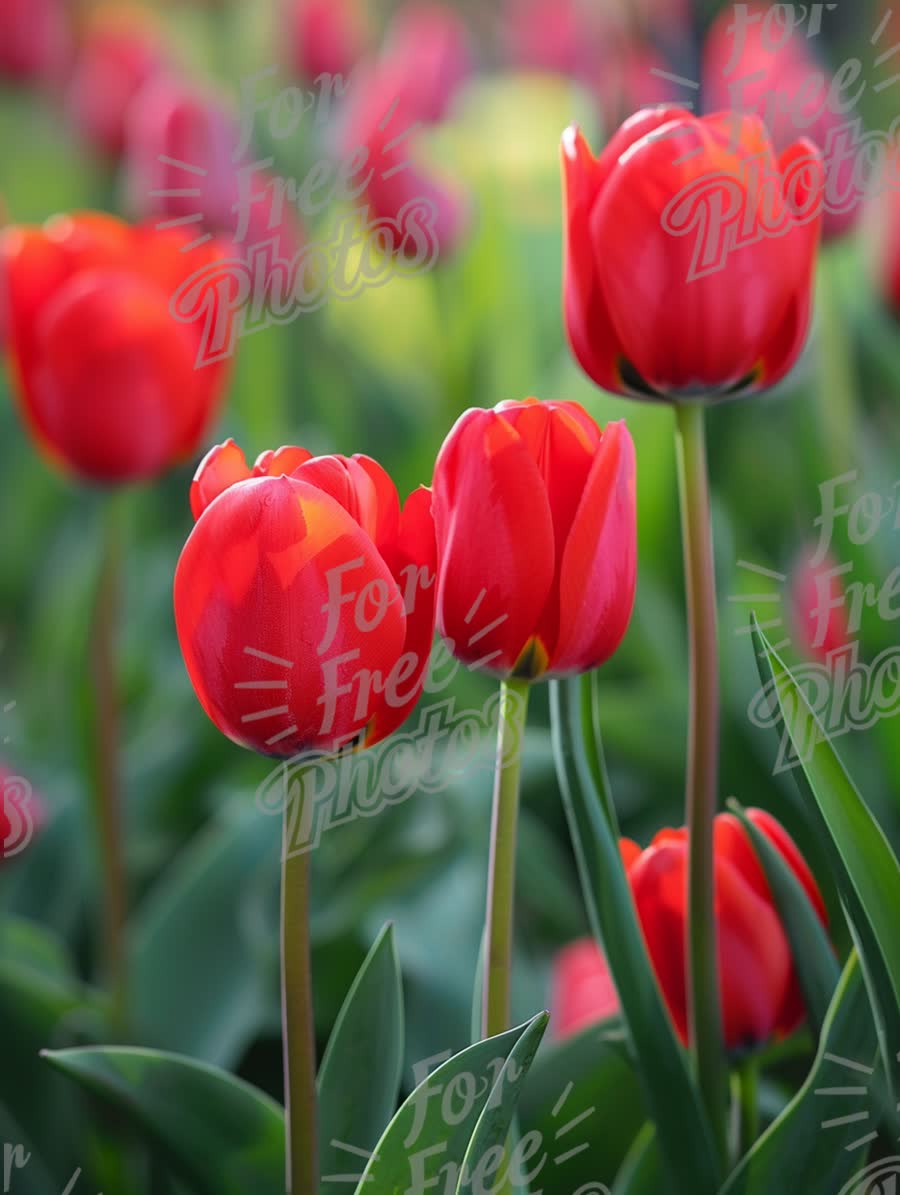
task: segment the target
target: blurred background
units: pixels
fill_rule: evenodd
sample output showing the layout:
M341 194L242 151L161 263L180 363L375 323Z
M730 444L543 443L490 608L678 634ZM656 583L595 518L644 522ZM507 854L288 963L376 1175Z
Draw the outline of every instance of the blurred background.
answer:
M262 109L244 155L263 181L296 180L380 137L385 95L400 95L411 167L355 201L388 218L411 197L429 195L439 212L437 264L415 277L393 269L387 283L239 339L228 396L210 444L232 435L250 457L281 444L377 457L395 477L402 497L429 478L440 442L463 409L531 395L580 401L601 423L625 417L638 447L640 566L636 612L624 645L600 677L602 722L612 783L625 833L645 843L658 827L682 822L687 663L672 416L666 406L616 400L593 389L566 347L561 311L560 133L577 120L597 152L621 120L647 102L720 106L725 6L693 0L496 0L492 4L324 0L201 0L138 5L77 0L0 0L0 223L40 222L58 212L92 208L155 222L197 214L197 228L233 236L242 87L274 102L289 88L290 136L278 136ZM94 846L87 630L97 589L106 494L61 476L41 458L20 420L5 369L0 385L0 765L33 785L43 816L28 848L0 865L0 1141L26 1141L59 1191L77 1165L106 1193L176 1189L101 1106L92 1107L37 1059L38 1049L114 1039L98 963L98 865ZM272 766L228 743L202 715L182 664L172 619L172 573L192 523L187 496L195 460L158 482L114 495L126 547L119 627L124 816L129 895L130 1041L178 1051L232 1070L281 1099L278 933L279 818L262 814L255 799ZM900 354L897 193L870 197L827 229L812 337L800 365L775 394L716 408L709 419L725 705L721 795L774 810L816 860L787 771L774 773L779 740L747 716L759 682L746 628L753 607L790 660L816 663L807 566L818 538L822 483L853 473L836 493L845 502L877 494L890 512L864 544L838 519L831 553L851 583L880 590L900 560L897 512L900 448ZM467 1045L484 908L493 743L477 733L462 767L437 755L440 785L410 783L410 799L327 832L313 855L315 997L321 1047L353 977L382 923L395 921L407 1006L407 1088L416 1062ZM514 1001L516 1022L548 1005L553 955L588 930L551 763L545 688L536 687L529 720L520 844ZM875 4L844 0L821 13L821 33L796 32L810 69L832 72L858 56L866 84L852 117L886 134L899 111L896 56L900 19ZM837 743L894 844L900 835L900 740L895 719L885 715ZM572 1114L604 1097L591 1082L591 1052L562 1043L544 1047L525 1095L523 1122L545 1125L568 1075L578 1079ZM587 1178L609 1178L641 1115L640 1097L624 1067L605 1071L617 1127L596 1144ZM313 241L328 241L353 204L341 197L298 211L287 205L273 230L286 255ZM870 664L897 642L894 618L870 603L844 632ZM456 713L483 710L494 685L461 671L424 705L454 699ZM186 183L160 156L205 169L201 198L154 194ZM771 62L765 91L790 86Z

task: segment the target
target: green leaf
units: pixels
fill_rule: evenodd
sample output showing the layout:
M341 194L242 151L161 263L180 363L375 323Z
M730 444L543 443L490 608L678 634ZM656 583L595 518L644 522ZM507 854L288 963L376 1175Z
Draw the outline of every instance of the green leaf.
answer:
M513 1083L517 1094L545 1029L549 1015L542 1013L527 1024L467 1048L440 1066L413 1091L388 1126L360 1178L357 1195L373 1190L382 1195L403 1195L407 1190L426 1190L439 1175L446 1185L448 1172L458 1181L470 1142L475 1134L482 1130L486 1139L509 1128L501 1120L481 1121L482 1114L489 1105L503 1100L502 1082ZM505 1067L509 1060L515 1065L515 1072Z
M320 1068L317 1084L319 1104L319 1140L321 1195L346 1191L346 1185L328 1179L347 1171L348 1151L340 1145L352 1146L354 1150L372 1151L396 1109L402 1071L404 1042L402 977L391 925L387 925L377 939L353 983L334 1028ZM360 1077L365 1079L365 1097L360 1094Z
M544 1044L531 1070L518 1112L522 1132L539 1131L546 1141L557 1141L552 1164L543 1171L538 1186L551 1191L572 1192L594 1181L610 1184L623 1162L628 1146L647 1119L641 1086L619 1017L594 1024L565 1039ZM590 1148L576 1152L585 1142L590 1142Z
M792 674L769 643L756 620L752 617L753 639L763 686L774 694L801 766L795 770L801 791L814 817L825 832L823 836L848 918L851 922L873 1005L886 1072L890 1080L894 1061L890 1045L900 1040L900 937L896 930L896 911L900 906L900 866L885 835L860 796L817 717Z
M255 905L249 898L276 869L279 819L264 815L255 807L221 816L181 853L140 907L134 928L131 974L135 1021L149 1043L223 1067L233 1065L258 1029L266 1009L264 936L251 918ZM172 983L171 959L178 959L178 983ZM277 957L273 946L270 969L277 974Z
M648 1122L637 1136L616 1178L611 1195L655 1195L662 1188L662 1174L654 1126Z
M626 1026L633 1044L647 1104L658 1133L659 1145L673 1190L689 1195L701 1195L718 1189L718 1171L715 1148L708 1120L688 1071L684 1052L676 1036L649 958L615 836L596 794L582 787L573 746L580 729L579 689L570 682L555 681L550 684L552 717L559 781L592 926L606 956L616 985Z
M820 1034L840 976L841 970L826 932L801 884L779 851L748 817L740 804L732 798L728 806L740 820L748 834L766 877L788 939L805 1003L808 1018L817 1038Z
M866 1089L867 1077L873 1074L872 1060L876 1057L877 1046L872 1017L857 956L854 952L848 961L830 1007L813 1067L801 1089L783 1112L761 1136L723 1187L722 1195L770 1195L774 1191L839 1191L843 1183L864 1164L868 1136L877 1126L875 1093ZM852 1116L851 1122L838 1123Z
M99 1047L42 1052L42 1056L54 1067L89 1090L110 1101L114 1107L128 1111L151 1142L162 1151L173 1168L202 1195L284 1195L284 1116L282 1108L259 1090L219 1069L181 1056L137 1048Z

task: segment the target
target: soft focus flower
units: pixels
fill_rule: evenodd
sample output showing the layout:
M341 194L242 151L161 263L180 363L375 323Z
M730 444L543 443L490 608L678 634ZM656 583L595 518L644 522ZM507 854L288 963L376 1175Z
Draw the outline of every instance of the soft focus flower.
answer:
M880 179L871 198L865 221L867 234L866 248L872 276L879 296L896 318L900 319L900 150L896 146L888 161L884 177Z
M841 577L841 570L829 553L820 563L813 564L814 553L812 547L807 547L793 571L790 584L790 602L793 625L800 648L807 657L826 663L830 654L847 645L850 640L848 614Z
M615 651L627 629L634 601L636 576L635 464L633 442L623 422L610 423L603 432L577 403L536 401L503 402L493 410L471 409L461 416L446 439L436 462L433 487L439 565L438 624L456 656L472 667L500 675L533 678L581 672L597 667Z
M426 122L436 122L444 117L456 93L471 71L471 53L466 28L460 16L451 8L434 0L414 0L400 9L388 30L384 54L386 61L406 78L407 100L419 119Z
M423 116L416 103L417 91L411 84L410 62L390 59L357 74L342 117L341 150L344 160L365 163L354 179L364 174L364 186L358 201L366 207L369 224L379 223L378 242L383 250L422 262L449 255L459 243L469 223L467 196L448 175L435 175L416 161L415 141Z
M715 820L715 908L724 1035L728 1048L744 1048L793 1031L804 1018L804 1005L787 938L762 868L747 833L737 818L726 812ZM660 831L646 850L623 838L621 850L649 954L665 1000L682 1041L687 1042L686 951L686 917L688 842L686 829ZM571 982L583 990L559 992L557 1007L576 1010L569 1032L583 1025L588 1018L583 1006L594 994L599 998L594 1020L613 1012L607 989L608 967L600 951L592 956L584 948L578 972L556 969L558 983L571 974ZM749 809L746 814L782 856L802 886L822 924L827 926L827 915L820 891L795 843L776 819L760 809ZM558 1032L567 1032L563 1021Z
M288 53L292 67L301 78L314 81L323 75L347 77L352 71L365 48L367 37L367 28L363 10L358 0L285 0L284 9Z
M853 86L842 91L816 60L808 36L792 30L793 14L788 21L771 16L768 7L750 4L739 20L731 6L724 10L711 29L704 51L703 83L706 106L713 111L727 108L758 115L766 124L776 152L780 154L801 136L806 136L823 152L827 176L823 231L826 239L842 235L855 224L865 191L865 181L858 178L858 164L866 162L860 146L849 139L850 122L859 116Z
M605 9L602 17L600 6L590 8L577 0L506 0L502 12L502 35L508 57L518 67L552 72L587 83L593 83L600 65L604 60Z
M64 65L68 53L70 37L66 0L0 0L0 77L22 82L46 81L55 77Z
M66 109L79 133L100 152L117 159L123 149L130 105L144 84L166 65L166 57L157 28L143 10L133 10L126 7L120 11L107 8L101 9L89 24L78 52L66 98Z
M22 853L47 822L47 814L42 800L24 777L15 774L0 764L0 865Z
M567 1037L598 1021L614 1015L619 1011L618 996L603 954L593 938L585 938L571 944L558 953L553 963L552 974L551 1020L554 1035L559 1038Z
M681 396L723 398L771 386L791 370L807 338L823 185L821 157L813 145L801 140L776 158L760 120L728 113L698 119L678 108L659 108L639 112L623 124L598 159L593 157L580 131L571 127L563 137L566 226L564 281L565 315L569 341L582 368L598 385L615 392L660 400Z
M175 575L175 620L185 663L201 705L218 728L237 743L271 756L290 757L301 752L333 752L350 744L368 746L386 737L404 721L421 694L433 638L435 549L430 492L420 487L401 509L395 485L379 464L365 456L312 458L304 449L287 447L263 454L250 470L239 448L230 440L210 452L198 470L190 499L197 523L182 552Z
M53 461L92 481L118 483L150 478L195 452L223 396L229 365L226 360L197 369L202 323L177 323L170 314L169 302L183 279L222 256L216 241L182 254L189 233L133 227L108 215L84 213L56 217L40 227L12 226L0 234L0 272L7 271L9 303L8 342L16 394L29 428Z

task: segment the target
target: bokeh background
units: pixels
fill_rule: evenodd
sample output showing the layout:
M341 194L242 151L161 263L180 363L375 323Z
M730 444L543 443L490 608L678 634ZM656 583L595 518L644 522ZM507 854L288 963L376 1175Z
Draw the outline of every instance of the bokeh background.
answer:
M240 339L227 401L209 444L232 435L250 456L284 443L378 458L406 492L427 481L446 430L466 407L532 395L580 401L601 422L625 417L637 444L640 557L637 608L624 645L600 677L602 725L623 830L644 843L657 827L682 821L687 664L672 417L666 406L618 400L595 391L566 349L561 309L560 132L576 119L598 150L620 119L645 102L689 100L702 107L705 92L659 74L701 82L706 37L722 6L686 0L521 0L461 3L418 24L395 3L360 3L345 41L302 30L301 0L228 0L148 5L0 1L0 222L40 222L58 212L88 208L159 219L140 170L159 153L146 88L183 89L225 112L237 110L241 79L274 64L272 87L314 88L310 70L358 68L327 121L306 117L288 140L271 139L260 118L254 152L283 177L301 180L316 161L334 155L366 110L366 64L404 54L409 78L435 86L435 116L410 141L418 170L451 204L456 222L433 268ZM0 864L0 1141L28 1142L55 1192L79 1165L105 1194L177 1190L109 1112L90 1104L38 1060L39 1049L111 1039L99 965L88 632L107 517L121 522L125 582L118 619L132 1041L185 1053L229 1069L281 1098L278 938L279 819L260 812L255 799L272 766L228 743L202 715L182 664L172 619L172 573L192 523L187 497L195 460L156 483L111 495L63 477L38 454L15 409L8 370L0 374L0 762L39 793L47 819L25 852ZM802 627L792 610L792 584L817 537L821 483L854 471L841 495L879 494L893 511L867 545L853 544L839 521L832 552L854 581L880 588L899 562L900 332L884 279L892 211L882 197L822 249L814 330L801 363L777 393L716 408L709 421L724 682L722 794L774 810L812 855L788 773L773 774L778 737L751 724L747 710L759 683L746 627L750 607L783 625L771 634L794 662L806 659ZM439 792L415 791L406 802L327 832L313 855L316 1024L323 1045L352 978L383 922L394 920L407 998L407 1088L416 1062L467 1045L484 908L493 743L481 735L464 770L445 770ZM517 1022L548 1005L553 955L588 930L552 767L545 690L537 687L530 712L520 841L514 1003ZM523 1123L546 1124L568 1076L578 1081L572 1105L605 1109L586 1178L608 1179L642 1111L627 1069L604 1068L605 1097L592 1079L590 1050L552 1042L543 1049L524 1096ZM868 84L858 107L866 128L886 131L899 111L900 84L874 89L898 68L874 59L900 37L900 19L872 46L887 10L858 0L841 0L809 47L830 70L858 55ZM894 717L840 739L850 769L894 843L900 835L900 742ZM858 634L860 658L871 661L897 641L894 621L866 608ZM459 711L482 709L494 686L460 670L449 690ZM333 206L302 219L292 236L323 238L344 213Z

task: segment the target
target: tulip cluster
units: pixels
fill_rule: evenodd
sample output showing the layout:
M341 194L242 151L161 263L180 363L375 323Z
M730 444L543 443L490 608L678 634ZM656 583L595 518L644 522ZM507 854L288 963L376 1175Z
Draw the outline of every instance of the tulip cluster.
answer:
M747 832L735 816L721 813L715 822L715 879L719 985L726 1045L735 1050L791 1033L804 1017L803 1001L788 941L768 884ZM660 831L645 851L628 839L622 840L621 851L651 961L679 1036L688 1042L686 963L687 832L683 829ZM558 1034L567 1035L617 1011L617 1002L603 954L593 941L574 944L558 956L554 969L554 1013ZM827 916L821 893L797 846L777 820L762 810L752 809L747 816L784 859L802 887L817 917L827 926Z

